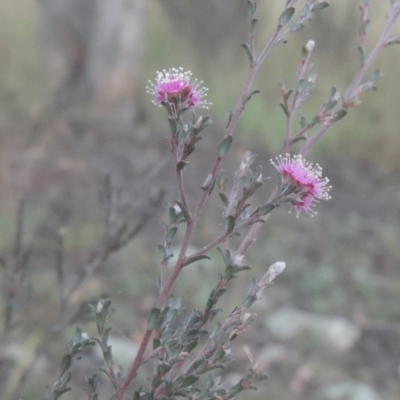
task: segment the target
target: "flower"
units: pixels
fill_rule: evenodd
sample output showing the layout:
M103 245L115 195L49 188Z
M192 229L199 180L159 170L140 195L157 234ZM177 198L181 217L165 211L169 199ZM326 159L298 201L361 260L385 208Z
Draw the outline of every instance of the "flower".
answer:
M331 198L329 194L331 188L328 177L322 178L322 169L319 165L308 162L300 155L290 156L288 153L283 156L281 155L274 160L271 160L272 165L277 169L282 179L282 190L281 194L286 197L282 200L289 200L298 214L303 210L312 216L317 213L312 209L319 200L328 200Z
M149 81L149 86L147 86L147 93L154 95L153 103L156 105L162 105L163 102L171 102L175 100L181 108L184 107L192 108L196 107L203 108L207 108L211 104L205 100L208 89L202 85L204 83L196 79L191 82L191 77L192 73L189 71L184 71L183 68L171 68L171 69L160 72L158 70L155 82Z

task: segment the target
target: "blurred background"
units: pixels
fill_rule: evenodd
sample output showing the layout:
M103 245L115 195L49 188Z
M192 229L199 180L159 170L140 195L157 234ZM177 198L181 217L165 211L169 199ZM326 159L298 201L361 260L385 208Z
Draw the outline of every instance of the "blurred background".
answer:
M207 131L186 172L190 202L197 198L230 109L234 106L248 67L241 44L247 37L245 0L162 1L152 0L115 0L109 3L92 0L1 0L0 5L0 309L0 399L42 399L77 325L93 335L95 325L86 305L108 295L117 309L109 321L114 325L112 341L116 362L127 366L140 342L146 317L154 299L158 257L157 245L162 239L166 203L176 199L165 111L153 106L145 87L159 69L183 66L209 86L210 113L214 123ZM245 261L254 269L234 282L222 305L228 312L245 293L253 277L262 275L268 266L279 259L287 262L287 270L254 309L259 318L235 345L237 360L226 373L231 383L250 365L242 346L247 346L264 366L270 378L254 392L244 394L241 398L279 400L398 400L400 391L400 174L399 49L395 45L384 50L376 64L384 73L376 92L368 92L359 107L334 127L309 156L320 163L333 185L331 201L319 205L317 217L295 216L280 208L274 213ZM223 168L233 173L248 148L257 154L266 176L275 176L268 160L280 152L286 123L279 105L279 80L293 84L302 46L310 39L316 40L313 62L318 81L315 93L303 110L305 116L313 116L333 85L344 91L357 69L358 1L335 0L306 27L275 50L260 71L255 87L261 90L245 110L237 128L232 155ZM202 307L222 267L215 251L211 263L187 268L177 283L173 294L184 297L187 307ZM285 2L262 1L259 12L258 49L269 38ZM217 199L212 199L192 245L200 247L221 230L218 220L221 210ZM102 365L94 350L77 362L73 380L76 390L64 399L84 399L83 380ZM372 1L371 22L367 43L370 49L383 27L390 1ZM260 202L274 186L268 182L259 195Z

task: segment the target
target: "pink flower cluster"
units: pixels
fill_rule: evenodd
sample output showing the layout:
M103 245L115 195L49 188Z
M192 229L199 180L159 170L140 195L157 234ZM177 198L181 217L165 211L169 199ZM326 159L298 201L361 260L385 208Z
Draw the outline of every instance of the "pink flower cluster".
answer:
M155 82L149 81L149 86L147 86L147 93L154 95L153 104L160 105L164 102L168 102L177 101L181 108L185 107L192 108L196 107L201 108L207 108L211 104L205 100L208 89L203 86L203 82L196 79L191 81L191 71L184 71L183 68L171 68L171 69L158 72Z
M282 178L282 189L289 193L288 198L292 203L298 215L302 210L313 216L317 213L312 209L319 200L328 200L331 198L329 194L331 188L328 177L322 178L322 169L319 165L308 162L300 155L290 156L289 154L281 155L274 160L271 160L272 165L276 168Z

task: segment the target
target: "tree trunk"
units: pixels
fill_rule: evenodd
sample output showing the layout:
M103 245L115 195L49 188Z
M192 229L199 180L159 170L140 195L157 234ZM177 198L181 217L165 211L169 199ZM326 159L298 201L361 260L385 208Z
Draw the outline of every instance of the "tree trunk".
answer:
M131 125L136 115L138 94L141 83L141 71L144 42L144 20L143 16L146 0L41 0L43 41L49 88L55 110L58 111L85 101L90 101L97 117L123 130Z

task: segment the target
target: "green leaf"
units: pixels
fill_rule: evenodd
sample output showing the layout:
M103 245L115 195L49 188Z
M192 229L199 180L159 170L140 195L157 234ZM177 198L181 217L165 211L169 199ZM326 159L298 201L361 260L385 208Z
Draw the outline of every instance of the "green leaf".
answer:
M232 136L227 136L229 137L225 137L219 144L217 150L219 158L224 156L229 152L232 142L233 139Z
M167 258L167 253L165 247L161 245L158 245L159 255L159 257L160 261L165 262L165 261Z
M258 215L261 216L269 214L276 206L272 204L267 204L265 205L260 207L258 211Z
M334 100L335 94L336 96L337 91L336 87L332 87L332 88L329 95L325 109L328 111L332 109L337 103L337 100Z
M287 118L289 118L289 112L286 106L282 103L278 104L280 105L283 111Z
M187 266L187 265L191 264L200 260L206 259L209 260L210 258L209 256L205 255L197 255L199 256L189 257L183 265L183 266Z
M320 3L318 3L314 6L313 6L312 10L314 11L318 11L323 9L329 6L329 2L327 1L323 1Z
M233 114L231 110L228 110L228 116L227 123L225 128L229 128L227 127L229 126L232 119Z
M70 371L67 371L65 374L64 373L60 379L60 383L62 386L66 386L71 379L72 375Z
M208 195L210 195L214 189L216 181L216 177L213 179L208 192Z
M175 224L176 222L177 213L176 212L175 207L169 207L169 212L168 217L170 225L171 224Z
M195 348L196 348L197 344L198 344L198 340L196 338L195 340L191 340L187 345L185 349L185 351L189 353Z
M111 327L107 327L104 331L101 339L103 344L106 345L108 341L110 330L111 332L112 327L110 326Z
M180 386L183 387L187 387L191 385L196 382L199 378L198 376L194 375L188 375L183 381Z
M219 196L221 200L226 207L227 205L228 207L229 201L227 197L223 192L219 192Z
M356 48L358 49L358 53L359 59L360 64L363 65L365 61L365 54L364 50L360 47Z
M157 349L161 344L161 343L160 339L156 338L158 339L153 339L153 350Z
M190 220L190 216L186 208L182 202L178 200L176 200L175 203L179 206L184 217L186 222L189 222Z
M55 398L57 399L63 395L63 394L72 390L70 387L66 387L64 388L63 388L59 390L57 390L55 394L56 394L56 397Z
M249 63L251 67L254 63L254 55L252 51L247 43L242 43L241 46L242 47L245 49L247 57L248 57Z
M289 7L280 15L279 20L279 25L282 26L286 25L291 19L295 11L295 8L293 7Z
M340 110L334 114L334 118L333 120L334 122L338 121L344 117L345 115L346 117L347 111L343 109L341 110Z
M256 6L254 5L252 1L248 0L247 3L247 9L248 17L251 18L254 14L256 10Z
M242 302L241 306L246 309L250 307L255 301L256 300L254 296L250 295L248 295Z
M168 230L168 231L165 238L166 243L169 245L171 244L177 232L177 227L173 227Z
M400 38L395 38L397 39L390 40L386 42L385 47L390 46L396 44L400 44Z
M235 226L235 222L236 222L234 217L230 215L229 215L225 218L224 223L226 233L227 232L232 232Z
M303 79L300 79L297 84L296 88L296 92L298 93L302 93L300 92L304 91L305 87L306 87L307 81Z
M370 78L370 80L374 82L375 82L382 76L382 72L378 69L376 69L371 73Z
M300 141L304 141L308 139L304 136L299 136L301 137L298 137L292 140L291 144L294 144Z
M255 95L259 93L260 93L260 91L256 89L254 90L252 90L246 97L243 102L243 107L245 107L249 100Z
M107 346L107 350L105 352L104 350L103 356L106 363L108 367L112 367L113 363L112 350L111 346Z
M291 32L295 32L303 28L304 28L305 25L304 24L299 22L297 22L293 23L290 27L290 30Z
M147 323L148 329L150 330L154 330L158 325L160 317L160 309L156 307L154 307L151 311L148 318Z
M310 11L310 7L307 3L303 8L300 15L301 18L305 18L309 15Z
M62 359L61 363L61 367L60 367L63 372L69 369L71 365L71 362L72 358L69 354L65 354Z
M189 163L183 160L182 160L177 163L176 168L178 172L182 171L188 164Z
M176 135L177 131L177 123L174 117L169 117L169 126L171 133L173 136Z
M227 290L226 288L222 288L218 290L214 293L214 298L217 299L221 297L226 291Z
M252 18L251 21L249 29L250 34L253 35L255 33L258 20L257 18Z

